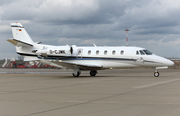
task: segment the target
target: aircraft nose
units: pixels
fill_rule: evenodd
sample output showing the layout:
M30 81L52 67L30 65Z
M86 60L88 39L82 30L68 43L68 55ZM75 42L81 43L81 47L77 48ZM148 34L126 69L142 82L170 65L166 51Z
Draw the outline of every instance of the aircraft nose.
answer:
M174 64L174 62L168 59L165 59L163 63L164 64L168 66L173 66Z
M173 66L174 64L174 62L166 58L158 56L156 56L156 60L160 63L161 63L161 66Z
M168 60L167 65L169 66L173 66L174 64L174 62L170 60Z

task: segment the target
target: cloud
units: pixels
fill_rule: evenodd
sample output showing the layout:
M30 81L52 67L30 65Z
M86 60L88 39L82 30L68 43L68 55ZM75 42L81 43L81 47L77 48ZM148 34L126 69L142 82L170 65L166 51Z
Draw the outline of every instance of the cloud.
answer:
M37 16L35 20L40 21L44 20L43 21L56 24L69 24L80 23L81 20L81 23L89 22L88 21L87 19L91 17L95 12L96 14L98 7L96 3L95 5L95 0L88 0L84 1L80 0L58 0L60 1L52 0L47 0L43 2L39 8L39 10L37 11L39 15Z
M123 22L127 22L124 24L128 24L129 21L129 26L135 28L135 29L150 28L150 29L152 28L167 27L179 25L179 20L178 20L180 16L179 15L180 13L176 11L180 10L180 7L176 5L180 3L180 2L176 0L172 2L167 1L163 0L157 1L158 0L153 0L149 2L146 5L142 5L138 7L135 6L129 9L126 9L125 12L126 12L124 16L119 18L121 19L119 20L123 20ZM176 4L175 6L173 5Z
M14 47L7 47L11 45L5 40L12 37L11 29L9 24L12 22L18 22L22 23L25 28L34 41L41 41L45 44L58 45L68 44L70 45L74 44L79 45L92 45L92 43L103 46L106 45L114 45L116 46L121 45L125 45L125 38L126 34L124 30L127 28L130 29L129 36L129 45L135 46L146 47L156 53L164 56L168 53L169 57L173 55L173 53L177 53L179 48L180 34L179 35L180 29L180 12L179 14L180 6L180 2L177 0L172 1L168 0L140 0L136 1L132 0L57 0L8 0L4 1L0 1L0 26L1 42L1 53L7 54L10 56L14 52ZM4 57L4 55L0 55L0 59ZM163 52L164 49L167 52Z

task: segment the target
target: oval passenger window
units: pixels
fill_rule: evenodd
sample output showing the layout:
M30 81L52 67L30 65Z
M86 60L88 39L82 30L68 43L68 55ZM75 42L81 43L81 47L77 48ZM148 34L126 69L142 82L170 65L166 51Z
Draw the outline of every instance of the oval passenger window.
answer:
M120 53L122 56L124 53L123 49Z
M88 55L92 54L91 53L90 49L88 52Z
M99 54L99 50L97 50L96 53L97 56Z
M112 54L115 55L115 50L114 51L113 49Z

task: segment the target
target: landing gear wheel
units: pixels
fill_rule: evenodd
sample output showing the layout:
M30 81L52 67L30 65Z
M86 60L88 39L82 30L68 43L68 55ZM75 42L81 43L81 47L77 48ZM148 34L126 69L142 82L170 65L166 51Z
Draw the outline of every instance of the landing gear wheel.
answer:
M79 77L79 76L81 73L81 71L77 71L77 73L73 73L74 78L75 77Z
M154 76L157 77L160 75L158 71L156 72L154 72Z
M95 76L97 73L97 71L95 70L91 70L90 73L91 76Z

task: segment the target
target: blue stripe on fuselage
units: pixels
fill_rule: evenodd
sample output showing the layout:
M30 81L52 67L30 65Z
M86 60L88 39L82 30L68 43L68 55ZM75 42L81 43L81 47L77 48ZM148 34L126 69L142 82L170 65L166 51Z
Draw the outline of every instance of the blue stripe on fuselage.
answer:
M90 57L86 58L86 57L79 58L73 57L59 58L55 58L43 57L38 57L39 59L43 59L56 60L119 60L132 61L137 61L135 59L131 59L121 58L105 58L99 57L101 58L97 57Z

